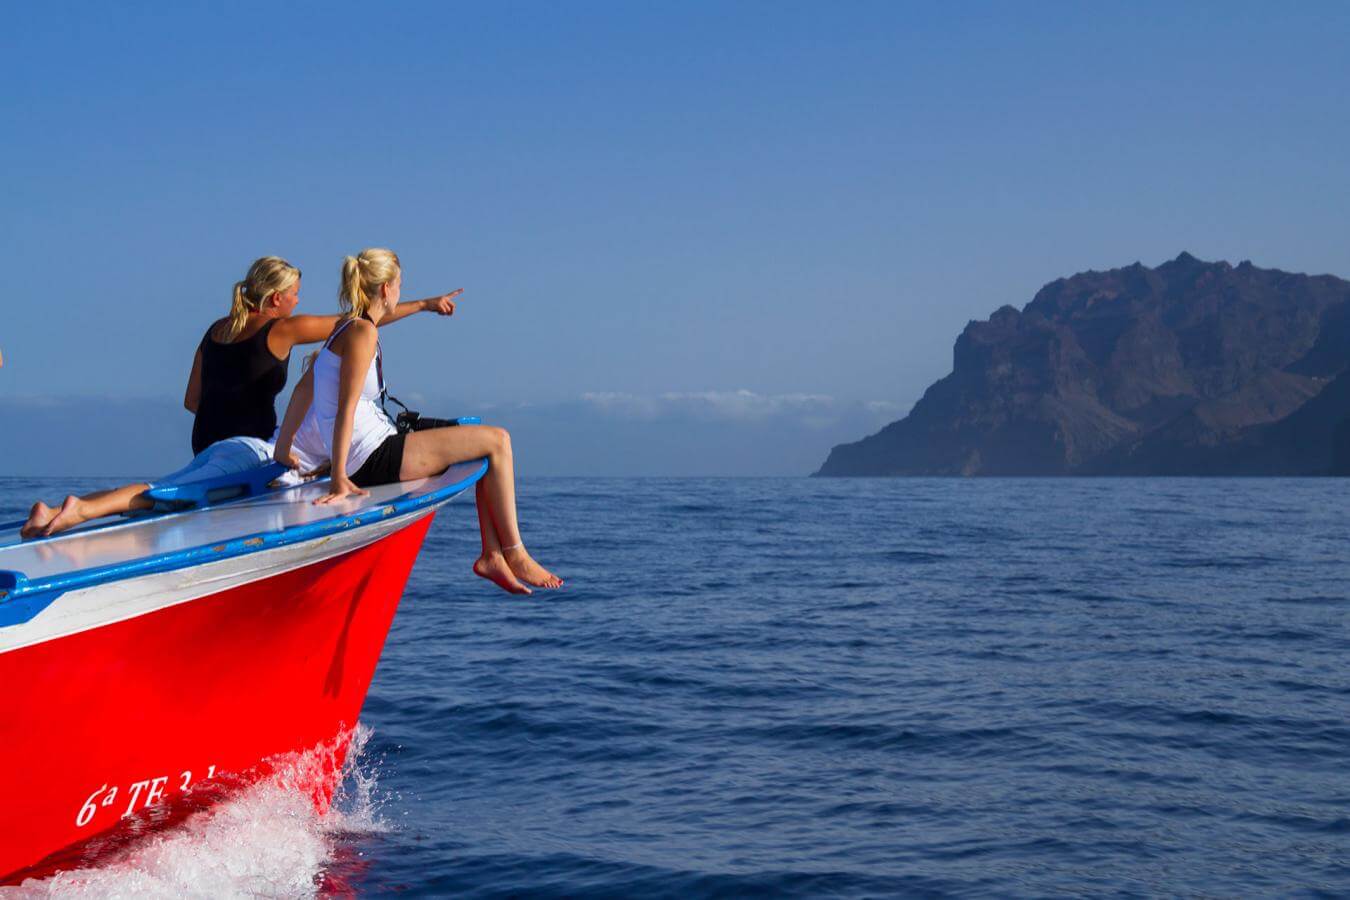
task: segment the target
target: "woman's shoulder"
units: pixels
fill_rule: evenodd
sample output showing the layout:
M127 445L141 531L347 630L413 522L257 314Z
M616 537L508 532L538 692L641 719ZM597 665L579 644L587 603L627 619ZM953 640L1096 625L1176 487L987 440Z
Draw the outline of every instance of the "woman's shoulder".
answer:
M377 335L377 329L375 325L367 320L359 318L350 318L339 321L334 327L333 335L329 338L329 346L336 350L341 350L343 346L348 346L353 344L364 345L368 343L373 344Z
M277 320L270 320L260 325L250 322L245 324L238 334L231 335L231 320L227 317L216 320L208 327L203 338L202 344L212 343L224 346L231 346L243 344L250 341L255 341L267 335Z
M204 334L201 343L204 345L210 343L229 343L228 334L228 330L230 322L229 318L221 318L214 321L209 325Z

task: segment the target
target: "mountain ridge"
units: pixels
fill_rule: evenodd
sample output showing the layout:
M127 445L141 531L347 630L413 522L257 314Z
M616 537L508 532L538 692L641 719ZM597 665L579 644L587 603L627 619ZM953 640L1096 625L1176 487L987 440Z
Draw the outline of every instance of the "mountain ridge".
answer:
M1326 474L1343 465L1333 455L1336 427L1350 411L1350 282L1331 275L1307 275L1257 267L1252 263L1205 262L1186 252L1151 269L1138 262L1122 268L1083 272L1045 284L1021 310L1005 304L984 320L970 321L954 343L952 372L930 386L908 415L860 441L835 446L816 475L953 475Z

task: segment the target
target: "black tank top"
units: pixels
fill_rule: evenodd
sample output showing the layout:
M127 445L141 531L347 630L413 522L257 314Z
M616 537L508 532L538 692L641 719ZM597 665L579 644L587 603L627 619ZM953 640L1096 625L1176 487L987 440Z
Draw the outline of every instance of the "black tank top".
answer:
M275 399L284 387L287 379L289 356L279 361L268 348L267 337L276 320L271 320L250 337L234 343L220 343L212 339L210 328L198 346L202 358L201 377L201 394L192 432L193 454L201 453L210 444L230 437L249 436L270 440L277 426Z

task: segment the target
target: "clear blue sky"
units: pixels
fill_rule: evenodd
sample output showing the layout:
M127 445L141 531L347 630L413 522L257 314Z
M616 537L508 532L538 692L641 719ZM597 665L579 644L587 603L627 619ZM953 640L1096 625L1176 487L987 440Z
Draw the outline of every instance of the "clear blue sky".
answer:
M162 403L173 424L144 430L145 455L126 460L137 430L97 437L83 458L16 456L17 436L0 437L0 470L149 471L186 453L187 413L174 412L201 331L226 308L229 288L257 255L279 253L303 268L302 311L334 310L339 256L371 244L395 247L405 262L405 292L417 297L464 286L460 315L396 325L385 334L391 381L438 413L482 411L528 433L524 472L810 472L837 440L854 439L905 412L927 385L950 370L952 342L968 320L1029 299L1042 283L1083 269L1162 261L1179 253L1350 277L1350 4L1265 4L553 3L477 4L41 4L11 17L0 43L5 318L0 325L0 411L114 400Z

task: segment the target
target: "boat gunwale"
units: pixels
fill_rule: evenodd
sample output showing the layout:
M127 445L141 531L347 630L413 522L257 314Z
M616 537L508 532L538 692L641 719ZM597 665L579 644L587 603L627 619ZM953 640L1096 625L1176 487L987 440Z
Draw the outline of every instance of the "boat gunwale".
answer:
M425 491L425 485L355 512L267 531L253 532L228 539L154 554L126 561L71 571L30 581L21 571L0 569L0 627L19 624L29 620L59 594L141 576L179 570L203 563L235 558L307 541L412 513L448 502L480 479L488 471L487 459L469 461L456 465L475 466L469 474L451 483ZM47 600L31 610L21 609L25 601ZM267 498L264 494L240 499L246 502ZM185 515L206 510L200 508L176 514ZM209 508L218 509L233 504L223 503Z

